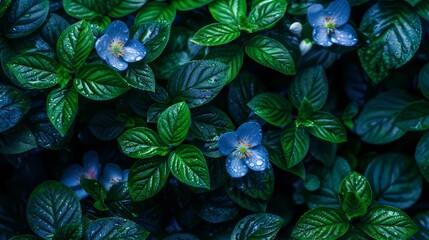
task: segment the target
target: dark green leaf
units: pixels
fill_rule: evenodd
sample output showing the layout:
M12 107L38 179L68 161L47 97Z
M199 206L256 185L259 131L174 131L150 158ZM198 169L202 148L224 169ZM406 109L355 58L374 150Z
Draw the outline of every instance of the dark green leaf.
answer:
M207 222L212 223L220 223L224 222L229 221L238 217L239 213L239 209L229 197L223 192L219 193L217 190L216 192L212 192L204 195L200 195L197 203L196 204L196 211L197 215Z
M346 233L349 227L348 220L344 213L340 210L331 208L322 207L310 210L300 217L293 230L291 236L296 239L334 239L338 238Z
M158 119L157 124L157 128L161 139L164 143L168 145L177 146L184 141L186 137L189 130L191 119L190 115L190 111L188 107L185 102L181 102L173 105L168 108L162 113Z
M235 25L227 23L212 23L198 30L193 37L192 41L200 45L207 46L213 46L222 45L228 43L232 41L240 36L240 29Z
M106 14L107 8L106 10L107 4L103 3L98 0L63 0L63 6L68 15L78 19L93 19L98 17L102 17L102 15Z
M138 25L134 26L134 33L133 38L139 40L145 46L147 53L145 57L145 62L147 63L151 62L160 56L167 44L169 40L170 34L170 22L166 21L147 21L149 22L144 22Z
M135 25L138 25L144 22L149 21L166 21L172 23L176 15L176 9L172 6L174 5L164 2L158 2L154 1L156 2L149 2L144 5L137 14L134 21Z
M426 132L421 138L417 145L415 152L415 157L417 164L418 167L421 173L428 183L429 181L429 132Z
M171 171L174 176L180 181L191 186L205 188L210 189L210 178L207 164L205 159L203 155L199 149L192 145L180 145L177 149L170 153L168 160L168 164Z
M127 186L127 182L123 181L115 184L111 187L107 193L107 196L105 202L106 206L109 208L111 215L131 219L136 217L137 208L130 195L129 190Z
M30 101L29 97L18 89L10 86L4 85L0 85L0 132L3 132L15 126L24 116L28 112L30 108Z
M276 40L263 36L256 36L250 40L247 44L245 48L246 53L254 60L262 65L273 69L287 75L291 75L295 74L295 64L293 59L288 50L281 43Z
M370 185L368 181L361 175L355 172L353 172L345 177L342 182L339 189L339 197L341 201L342 207L348 218L349 219L362 216L367 213L367 209L370 205L372 200L372 190Z
M107 13L110 17L114 18L118 18L126 16L142 7L147 1L148 0L108 0L104 3L100 2L100 4L106 4L108 9Z
M191 114L192 119L190 127L190 130L193 136L203 141L214 140L218 140L222 133L234 131L235 127L230 119L227 114L216 108L209 105L198 108L194 108Z
M36 141L34 135L28 127L24 125L18 125L0 134L0 153L5 154L16 154L24 152L37 147Z
M417 227L413 220L405 213L400 210L393 207L387 206L377 206L369 210L369 212L360 220L359 226L365 233L372 237L376 239L408 239L418 231Z
M130 129L123 133L118 139L120 146L122 150L127 156L140 159L147 158L158 155L166 155L169 151L168 147L164 145L161 139L157 133L152 130L148 128L142 127L138 127L136 128Z
M77 74L74 83L74 85L78 92L85 97L94 100L109 100L117 97L130 89L128 87L125 82L125 81L120 74L111 68L104 64L89 64L82 67Z
M418 86L421 92L426 99L429 99L429 64L426 64L420 71L419 75L418 76Z
M167 162L165 158L154 157L154 158L145 159L139 160L133 165L130 171L128 179L128 184L130 191L131 196L134 201L141 201L149 198L153 196L159 192L163 188L168 178L170 170L169 170Z
M149 236L149 232L134 222L126 219L115 217L109 217L107 218L102 218L91 222L88 226L85 235L85 239L90 240L116 239L140 240L144 240Z
M61 135L51 122L46 112L42 111L36 112L38 113L33 113L30 118L30 122L29 126L33 134L38 146L48 149L52 149L56 150L65 148L70 141L72 136L71 131L69 131L65 136L61 136Z
M221 46L210 49L210 51L204 58L204 59L209 60L213 60L221 62L225 64L229 67L228 70L228 76L227 80L225 84L227 84L234 80L240 71L242 66L243 62L244 55L240 47L236 45L223 45L225 46Z
M308 68L303 70L298 74L294 78L290 84L288 90L288 95L291 102L294 107L298 109L305 98L310 102L312 106L314 111L320 110L325 104L326 100L328 96L328 84L326 75L324 70L322 66L316 66L318 67Z
M10 5L5 19L7 21L1 24L5 26L4 33L6 37L11 38L18 38L26 36L30 34L35 31L43 24L47 17L49 12L49 0L21 0L17 1L13 1Z
M337 144L316 138L311 138L310 141L310 146L309 150L312 156L316 159L321 162L326 166L331 166L332 164L335 160L337 152Z
M306 122L308 119L314 112L315 111L311 102L310 102L305 96L299 106L298 111L298 122Z
M10 61L7 65L8 67L16 77L24 86L29 87L35 89L43 89L52 87L58 83L57 75L57 71L59 68L59 64L53 59L44 55L37 53L25 53L16 57Z
M143 61L141 61L134 64L130 64L127 70L126 74L125 81L129 86L140 90L154 92L155 90L155 77L153 72L149 65Z
M209 10L214 19L220 22L233 24L237 26L241 23L242 19L246 18L247 11L247 7L246 0L218 0L210 3L209 6Z
M57 230L53 238L53 240L62 240L66 239L71 240L77 240L81 239L82 235L82 224L80 223L75 223L71 224L68 224L61 227Z
M89 25L86 21L82 20L66 28L59 37L58 42L56 47L57 53L57 57L62 66L66 68L71 72L76 72L84 65L85 61L93 49L94 45L94 37Z
M201 60L199 61L192 61L183 65L173 73L167 86L167 90L171 98L173 98L175 102L185 101L190 108L200 106L212 100L220 91L224 85L227 79L227 75L228 67L224 64L216 61L206 60Z
M282 18L285 14L287 5L287 1L281 0L265 0L261 1L258 1L257 4L253 3L251 12L249 13L249 17L250 29L246 29L246 26L244 29L251 32L258 31L264 29L270 28Z
M303 127L296 126L294 121L285 127L282 132L281 137L281 143L283 151L287 164L287 168L290 168L296 165L303 160L307 153L309 148L310 139L308 134Z
M80 184L85 191L95 200L99 200L103 201L106 199L107 193L107 192L103 185L98 181L94 179L90 179L82 178L80 180Z
M25 235L21 235L15 236L9 239L10 240L38 240L42 239L34 235L26 234Z
M244 177L232 179L233 184L240 190L246 194L253 198L259 199L267 201L271 198L274 191L274 174L273 170L271 166L269 166L263 171L249 171Z
M261 93L256 96L247 104L255 113L257 115L269 123L275 126L284 126L292 121L292 108L288 100L284 97L276 93Z
M106 110L95 113L92 117L89 123L89 128L92 134L97 138L104 141L109 141L115 139L122 133L125 128L126 122L129 119L125 116L124 116L113 110Z
M284 222L282 218L276 215L267 213L258 213L256 214L252 214L247 216L242 219L236 224L234 229L231 235L231 239L241 240L250 239L275 239L278 232L282 226Z
M427 21L429 20L429 2L425 1L419 1L414 7L414 8L421 17Z
M422 28L419 17L415 11L408 5L402 1L383 1L375 4L366 12L361 21L360 28L367 37L367 41L358 51L359 57L363 67L374 83L378 83L388 76L391 70L400 67L409 61L414 55L419 47L422 33Z
M261 199L257 199L252 197L248 195L242 191L234 184L233 184L231 180L227 188L227 193L229 197L241 207L254 212L265 212L267 207L267 202Z
M429 129L429 102L425 101L414 101L405 106L399 113L394 122L399 127L404 130L411 131L420 131L424 130Z
M415 240L424 240L429 239L429 212L427 211L425 212L423 212L416 215L413 219L419 229L419 231L414 235L412 239Z
M356 133L361 136L362 140L365 142L375 144L383 144L391 142L399 138L406 133L405 131L396 126L394 123L396 117L402 108L412 101L412 96L401 90L390 90L392 91L385 92L379 95L367 102L356 120Z
M0 1L0 17L2 17L4 13L5 13L12 1L13 0L4 0Z
M190 10L198 8L203 6L209 3L214 0L172 0L172 3L175 8L182 11Z
M336 143L343 142L347 141L347 136L346 131L340 120L335 117L329 113L323 112L314 112L307 120L309 124L304 123L301 125L304 125L306 130L316 137L327 141Z
M41 26L40 33L41 37L47 42L48 42L51 47L55 48L55 47L59 38L61 34L69 25L69 23L61 16L54 13L50 13L47 19L42 27Z
M78 94L76 90L72 87L70 88L59 88L52 90L47 99L46 104L46 108L49 119L53 125L58 131L62 136L65 136L72 124L77 114L78 106Z
M82 217L80 203L75 193L68 187L56 181L45 181L34 190L30 196L27 206L27 221L34 233L43 238L52 238L58 230L60 228L70 224L80 223Z
M393 154L388 154L380 155L372 160L367 167L365 172L365 176L372 186L374 199L377 202L382 205L387 205L403 209L410 207L418 200L422 191L422 178L413 160L409 157L405 155L391 153Z

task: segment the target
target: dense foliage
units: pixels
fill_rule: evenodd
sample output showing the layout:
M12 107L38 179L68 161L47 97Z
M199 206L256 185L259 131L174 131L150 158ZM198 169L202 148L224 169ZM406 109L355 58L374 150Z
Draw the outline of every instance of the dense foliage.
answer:
M429 239L429 1L425 0L0 0L0 153L1 185L0 200L0 239L319 239Z

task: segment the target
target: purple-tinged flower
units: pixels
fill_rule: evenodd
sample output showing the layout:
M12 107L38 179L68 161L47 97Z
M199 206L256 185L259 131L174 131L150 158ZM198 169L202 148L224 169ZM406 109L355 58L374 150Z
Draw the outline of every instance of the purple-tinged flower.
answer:
M115 184L120 182L125 181L128 179L129 169L122 170L117 164L116 164L109 163L105 165L102 176L101 175L100 181L106 189L107 190L109 190Z
M99 157L96 151L89 151L84 154L83 161L83 166L76 164L74 164L65 169L60 181L74 190L79 199L83 199L87 197L88 193L81 187L80 182L81 178L90 179L97 179L101 168L101 164L99 162Z
M255 171L262 171L266 169L269 163L269 156L265 147L261 144L262 136L261 128L257 122L248 122L241 125L236 132L231 132L225 133L219 138L218 145L221 154L227 155L226 168L228 173L234 178L239 178L245 176L249 169Z
M95 46L98 55L117 71L123 71L128 67L128 63L132 62L136 62L142 60L146 54L146 50L142 43L138 40L133 39L129 41L129 30L126 24L122 21L116 20L111 23L107 28L104 35L102 36L96 41Z
M357 44L357 34L351 25L347 24L350 14L350 6L347 0L334 0L325 10L321 4L312 5L307 12L307 16L310 24L313 28L313 40L319 45L327 47L331 46L333 43L345 46L353 46Z

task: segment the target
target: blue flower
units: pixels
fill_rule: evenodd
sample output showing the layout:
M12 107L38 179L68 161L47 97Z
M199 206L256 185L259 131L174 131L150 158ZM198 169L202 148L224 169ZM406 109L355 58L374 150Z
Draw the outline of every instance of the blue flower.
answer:
M101 164L99 162L99 158L97 152L93 151L89 151L84 154L83 160L83 166L76 164L70 166L65 170L63 175L60 181L74 190L79 199L83 199L87 197L88 193L81 187L80 182L81 178L92 179L97 179L101 168Z
M347 24L350 14L350 6L347 0L334 0L325 10L321 4L312 5L308 10L307 15L309 22L313 28L313 40L319 45L327 47L331 46L333 43L345 46L355 46L358 40L356 32L351 25Z
M108 190L115 184L124 181L126 181L128 178L129 169L121 170L121 168L116 164L109 163L105 165L102 176L101 175L100 181L106 189L107 190Z
M228 173L234 178L243 177L248 171L250 169L254 171L262 171L266 169L269 163L269 156L265 147L261 145L262 135L261 127L255 122L248 122L241 125L236 132L231 132L225 133L219 138L218 145L221 154L227 155L226 168Z
M146 53L146 49L140 41L133 39L129 41L129 30L126 24L122 21L116 20L111 23L107 28L104 35L96 41L95 46L98 55L117 71L123 71L128 67L128 63L132 62L136 62L141 60L145 57Z

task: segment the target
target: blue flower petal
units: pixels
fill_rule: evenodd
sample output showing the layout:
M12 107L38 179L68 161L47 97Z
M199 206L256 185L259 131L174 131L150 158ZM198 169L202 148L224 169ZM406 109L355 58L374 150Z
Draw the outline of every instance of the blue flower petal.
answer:
M125 44L124 48L126 52L123 58L126 62L136 62L141 60L145 57L146 53L146 50L142 43L138 40L130 40Z
M245 163L251 170L258 171L262 171L266 169L269 160L269 156L268 152L264 146L260 145L255 148L252 148L247 150L250 156L248 156L250 157L245 159Z
M317 27L313 29L313 38L316 43L317 44L322 46L327 47L331 46L333 43L332 43L327 31L327 30L322 27Z
M122 181L127 181L128 179L129 174L130 170L131 169L125 169L124 171L123 169L122 176Z
M80 179L83 174L84 170L82 166L75 164L73 164L64 170L64 172L60 180L60 182L61 182L67 186L71 187L80 186Z
M262 132L261 128L258 123L254 122L247 122L243 124L237 129L238 140L246 142L248 144L253 147L258 145L261 143L262 137Z
M97 40L95 44L95 48L99 56L104 60L105 60L108 53L108 50L110 42L113 39L108 35L104 35L98 39Z
M84 171L85 177L88 177L92 179L97 179L101 168L101 164L99 162L99 157L97 152L92 150L87 152L86 152L83 157L83 161Z
M74 191L79 199L80 200L81 200L89 196L89 194L82 188L78 189L74 190Z
M117 57L111 54L108 54L106 60L107 64L113 68L118 71L122 71L128 68L128 63L124 61L121 57Z
M108 163L104 168L103 174L100 181L107 190L109 190L113 185L115 183L122 181L122 171L120 167L116 164Z
M107 35L111 37L113 39L120 40L124 42L128 41L129 37L129 30L127 25L123 22L119 20L115 20L108 26L105 32L105 35Z
M232 153L227 157L226 164L226 169L229 174L232 178L238 178L242 177L247 174L248 170L248 167L244 163L243 159L240 158L238 154Z
M322 5L318 4L315 4L308 8L307 13L307 17L310 24L313 28L323 26L325 18L328 17L325 12Z
M222 134L218 141L218 146L219 150L222 155L228 155L236 149L236 147L238 140L238 136L236 132L229 132Z
M356 45L358 41L356 32L355 31L352 26L348 24L338 28L333 32L331 34L330 38L333 43L345 46L352 46Z
M350 5L347 0L335 0L326 8L325 12L327 13L327 17L330 17L337 26L339 27L345 24L348 20L350 16Z

